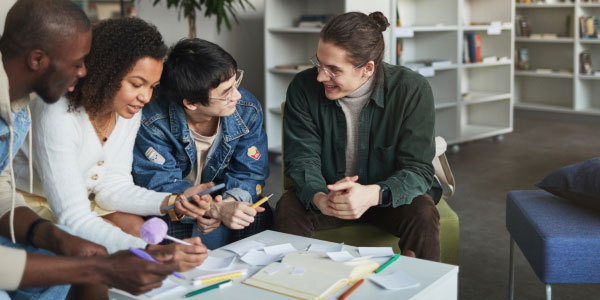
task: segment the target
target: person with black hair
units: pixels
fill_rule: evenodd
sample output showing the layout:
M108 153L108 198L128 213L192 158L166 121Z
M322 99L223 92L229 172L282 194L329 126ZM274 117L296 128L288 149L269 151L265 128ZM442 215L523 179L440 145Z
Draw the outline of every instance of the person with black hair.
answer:
M176 263L155 264L139 258L128 251L124 251L109 255L104 247L65 232L63 228L41 219L35 212L28 208L22 196L16 193L12 157L27 135L31 121L27 106L30 101L29 93L36 92L46 104L55 103L62 95L73 88L77 80L85 76L87 71L84 58L90 50L91 36L91 25L84 12L69 0L18 0L10 9L6 17L4 32L0 40L0 243L0 298L25 299L64 299L69 289L68 284L104 284L138 294L160 286L162 281L178 267ZM154 251L153 255L166 262L173 256Z
M427 80L420 75L404 67L390 65L382 61L385 48L382 32L390 25L382 12L366 13L350 12L338 16L329 21L321 31L316 55L311 60L315 67L297 74L288 87L284 115L285 173L293 182L294 188L283 195L276 207L274 223L276 230L303 236L312 236L315 230L330 229L358 222L369 222L399 237L399 247L405 253L416 254L417 257L436 261L440 260L439 215L435 205L441 197L441 187L434 177L432 162L435 153L434 130L435 117L433 96Z
M183 39L172 47L166 61L161 79L158 98L143 109L142 124L139 131L134 151L133 175L136 183L153 190L179 194L192 186L202 183L225 183L223 195L216 196L206 214L197 218L180 218L176 215L165 216L171 235L178 237L200 236L210 250L268 228L271 222L272 213L269 207L250 208L251 204L259 199L269 172L267 138L263 126L263 114L260 104L252 94L239 86L244 72L237 69L237 64L231 55L214 43L199 39Z

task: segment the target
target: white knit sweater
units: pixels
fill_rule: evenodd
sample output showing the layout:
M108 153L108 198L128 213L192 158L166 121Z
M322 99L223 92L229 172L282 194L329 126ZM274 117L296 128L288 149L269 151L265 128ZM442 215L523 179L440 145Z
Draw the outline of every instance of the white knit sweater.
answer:
M140 124L141 113L136 114L132 119L118 118L114 129L103 146L100 142L84 109L68 113L68 101L63 97L57 103L49 105L38 100L31 102L33 139L34 185L34 193L46 197L58 223L66 226L76 235L102 245L111 253L131 247L145 247L146 243L139 238L125 233L119 228L108 223L91 211L88 196L94 192L97 204L104 209L130 213L140 215L160 215L160 203L169 194L152 191L135 185L131 175L134 143ZM26 152L17 161L18 188L28 190L28 176L24 167Z

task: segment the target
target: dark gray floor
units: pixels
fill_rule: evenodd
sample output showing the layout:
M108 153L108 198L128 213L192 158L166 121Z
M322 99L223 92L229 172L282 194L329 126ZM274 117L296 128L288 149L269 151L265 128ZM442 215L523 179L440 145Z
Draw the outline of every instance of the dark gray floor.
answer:
M460 253L459 299L469 300L492 299L507 299L508 276L509 239L505 226L505 199L507 191L518 189L534 189L534 185L547 174L560 167L600 155L600 140L597 135L600 128L600 118L573 116L518 111L515 115L515 132L504 136L504 141L497 143L490 139L462 144L459 152L448 155L457 183L457 193L448 202L459 215L461 224ZM545 299L544 285L538 280L520 251L516 250L516 284L515 295L516 299ZM553 290L553 299L600 299L600 285L554 285ZM281 194L281 165L274 162L271 165L271 174L264 192L275 194L273 198L278 199Z

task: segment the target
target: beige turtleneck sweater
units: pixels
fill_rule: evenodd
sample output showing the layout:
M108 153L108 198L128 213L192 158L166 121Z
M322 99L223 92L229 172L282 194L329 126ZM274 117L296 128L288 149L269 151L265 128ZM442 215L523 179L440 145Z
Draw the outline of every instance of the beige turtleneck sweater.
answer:
M374 79L375 75L370 78L364 84L347 96L338 100L345 115L347 127L347 138L345 156L346 154L346 167L345 176L353 176L357 174L356 170L356 166L358 147L358 133L360 122L360 113L369 100L374 87L375 80Z

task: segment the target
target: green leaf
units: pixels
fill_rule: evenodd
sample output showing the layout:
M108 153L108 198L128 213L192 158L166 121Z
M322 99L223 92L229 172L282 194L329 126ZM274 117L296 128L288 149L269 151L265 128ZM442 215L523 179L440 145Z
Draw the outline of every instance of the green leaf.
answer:
M213 15L216 15L217 32L220 33L221 26L224 22L228 30L232 30L231 18L236 22L234 23L239 24L239 20L237 16L237 10L234 4L238 3L244 12L247 6L255 10L254 5L248 0L161 0L166 3L167 8L175 7L178 12L178 19L181 20L181 13L187 20L192 11L195 10L201 11L205 8L204 15L205 17L209 18ZM153 6L155 6L162 1L160 0L149 0L153 2Z

